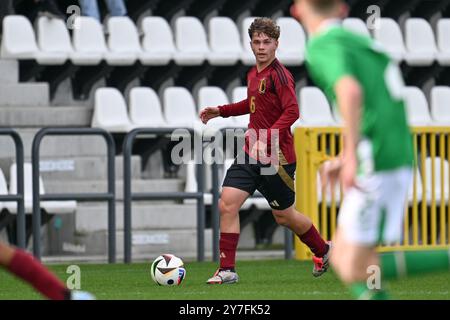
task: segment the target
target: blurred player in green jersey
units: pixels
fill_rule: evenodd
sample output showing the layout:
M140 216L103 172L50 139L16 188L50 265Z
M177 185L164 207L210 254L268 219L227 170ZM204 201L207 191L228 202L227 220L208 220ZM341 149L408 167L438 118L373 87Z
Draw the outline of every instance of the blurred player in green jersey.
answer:
M306 63L310 76L338 108L343 119L344 149L340 156L323 164L321 169L323 182L334 184L339 177L346 193L338 218L338 224L331 254L331 264L343 282L347 284L357 299L384 299L388 296L381 286L373 288L366 284L372 266L380 266L382 279L395 278L416 273L440 269L446 271L449 267L449 250L414 252L401 252L378 255L375 248L379 244L393 244L401 240L403 215L409 186L412 182L413 156L412 136L408 127L402 95L403 81L398 67L373 40L342 28L341 21L349 9L343 0L296 0L291 8L291 14L305 26L310 36L306 50Z

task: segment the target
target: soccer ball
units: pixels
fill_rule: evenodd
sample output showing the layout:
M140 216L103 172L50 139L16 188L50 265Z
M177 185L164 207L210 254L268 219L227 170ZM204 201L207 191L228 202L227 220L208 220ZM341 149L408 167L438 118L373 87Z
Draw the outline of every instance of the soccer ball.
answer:
M180 285L185 277L186 272L183 261L179 258L174 255L170 254L163 254L156 258L153 262L151 266L151 276L154 281L159 285L168 286L173 286Z

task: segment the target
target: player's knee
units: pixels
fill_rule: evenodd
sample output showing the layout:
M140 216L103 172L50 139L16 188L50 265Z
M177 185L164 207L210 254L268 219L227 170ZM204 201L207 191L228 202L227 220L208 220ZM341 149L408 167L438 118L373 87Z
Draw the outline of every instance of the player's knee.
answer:
M222 199L220 199L219 202L219 206L220 214L223 215L237 215L238 213L238 209L234 203L226 201Z
M281 211L273 211L273 215L277 224L278 224L285 227L289 226L289 222L288 215L285 213Z

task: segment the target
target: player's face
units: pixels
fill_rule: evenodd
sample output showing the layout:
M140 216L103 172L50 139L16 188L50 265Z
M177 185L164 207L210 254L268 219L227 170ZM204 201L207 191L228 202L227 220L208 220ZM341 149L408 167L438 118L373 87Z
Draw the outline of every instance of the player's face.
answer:
M278 46L278 41L270 37L263 33L258 33L254 32L251 42L251 47L256 59L257 64L263 64L274 59L276 50Z

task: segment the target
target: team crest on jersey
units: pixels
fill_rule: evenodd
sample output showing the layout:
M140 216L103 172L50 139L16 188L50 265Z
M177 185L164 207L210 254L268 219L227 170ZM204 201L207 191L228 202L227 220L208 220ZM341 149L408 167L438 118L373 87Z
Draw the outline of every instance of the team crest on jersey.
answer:
M260 94L264 94L266 90L266 79L264 78L262 79L261 79L259 83L258 90Z

